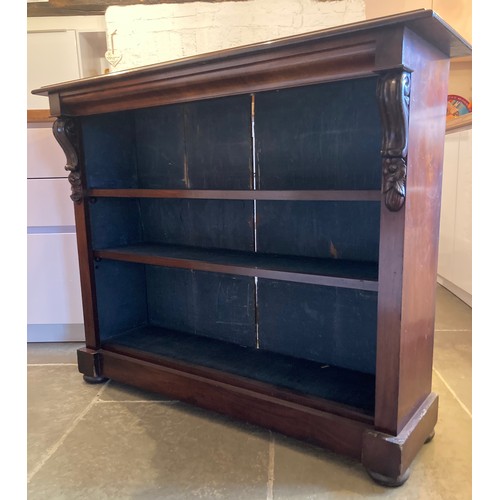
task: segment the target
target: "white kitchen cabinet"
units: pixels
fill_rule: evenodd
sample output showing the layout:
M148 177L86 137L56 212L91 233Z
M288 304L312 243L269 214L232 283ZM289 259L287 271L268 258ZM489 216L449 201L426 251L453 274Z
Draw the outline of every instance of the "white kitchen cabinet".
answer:
M79 287L79 277L76 247L75 223L70 198L70 187L64 167L66 160L63 152L53 136L51 122L28 123L27 134L27 329L28 342L79 341L84 338L82 308ZM80 75L75 31L55 31L57 32L28 33L28 92L39 84L45 85L58 78L77 79ZM48 102L34 100L35 96L28 96L28 109L48 109Z
M451 132L446 135L443 176L443 187L441 213L441 223L439 247L438 274L438 282L472 307L472 128L468 128Z
M38 87L61 81L74 80L80 78L80 72L76 30L59 30L43 32L27 32L27 65L28 109L48 109L48 98L32 95L31 90Z
M66 161L63 153L52 134L52 122L28 124L27 137L27 312L27 341L32 342L80 341L84 338L82 305L79 284L79 274L74 217L69 184L64 167Z
M31 90L43 86L58 82L75 80L80 78L101 75L109 65L104 56L107 49L106 40L106 33L101 31L83 31L72 29L57 29L53 30L29 31L27 35L27 109L48 109L49 105L47 97L31 95Z
M80 341L84 339L83 320L73 207L70 197L71 190L64 167L66 159L52 132L52 122L28 122L27 139L27 277L28 284L27 319L27 338L28 342ZM30 90L57 82L68 81L101 74L109 67L104 57L107 48L104 19L96 18L90 22L80 19L47 19L29 18L27 44L27 108L31 110L50 109L47 97L33 96Z
M34 325L38 324L71 325L83 323L79 277L79 273L74 271L77 259L76 233L46 233L42 232L27 235L28 275L28 323ZM56 326L56 331L62 328ZM34 332L37 328L30 328Z
M66 161L63 151L54 138L50 123L31 123L27 130L27 178L32 179L63 177L65 173L63 169Z

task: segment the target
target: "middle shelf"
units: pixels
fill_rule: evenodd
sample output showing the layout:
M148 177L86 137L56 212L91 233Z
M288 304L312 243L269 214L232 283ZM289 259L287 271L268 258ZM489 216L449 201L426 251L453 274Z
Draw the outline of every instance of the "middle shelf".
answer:
M378 263L346 260L269 254L231 250L211 249L178 245L144 243L103 249L94 251L95 258L187 269L295 282L372 291L378 291Z

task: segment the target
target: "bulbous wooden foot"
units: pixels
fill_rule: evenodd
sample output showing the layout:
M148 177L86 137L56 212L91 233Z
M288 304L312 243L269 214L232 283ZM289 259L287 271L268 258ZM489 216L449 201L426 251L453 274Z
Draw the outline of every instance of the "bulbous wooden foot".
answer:
M424 444L426 444L432 441L435 435L435 430L433 430L429 435L424 442Z
M398 487L405 483L408 478L410 474L410 469L408 468L405 472L396 478L387 476L371 471L367 469L367 471L371 478L377 483L385 487Z
M83 379L86 383L91 384L97 384L106 382L108 379L104 377L96 376L95 377L93 376L83 375Z

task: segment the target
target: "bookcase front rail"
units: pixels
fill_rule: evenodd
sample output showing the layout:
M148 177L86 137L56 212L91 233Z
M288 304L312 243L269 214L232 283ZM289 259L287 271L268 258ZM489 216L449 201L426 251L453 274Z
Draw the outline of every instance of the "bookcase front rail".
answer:
M381 190L206 190L184 189L180 190L162 189L94 189L86 190L86 195L91 198L109 197L124 198L159 198L182 199L209 199L232 200L305 201L381 201Z

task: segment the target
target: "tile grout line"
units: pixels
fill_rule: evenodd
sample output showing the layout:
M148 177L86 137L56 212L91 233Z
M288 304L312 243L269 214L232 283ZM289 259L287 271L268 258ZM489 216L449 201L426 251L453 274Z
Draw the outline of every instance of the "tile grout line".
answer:
M433 369L433 370L438 376L446 387L457 401L462 408L468 415L472 420L472 414L465 404L463 403L455 392L440 373L439 371L434 368Z
M176 404L180 402L177 400L98 400L100 401L96 401L96 404L127 403L127 404L132 403L139 403L143 404L152 403L159 404L157 403L168 404Z
M28 363L27 366L30 367L53 366L78 366L78 364L76 363Z
M75 429L77 425L86 415L95 404L98 400L100 396L109 383L109 379L100 389L84 410L78 415L70 426L53 446L51 446L39 462L28 476L28 485L33 478L64 442L70 433Z
M275 457L275 440L272 432L270 432L269 451L268 475L267 484L267 495L266 500L273 500L274 479Z

